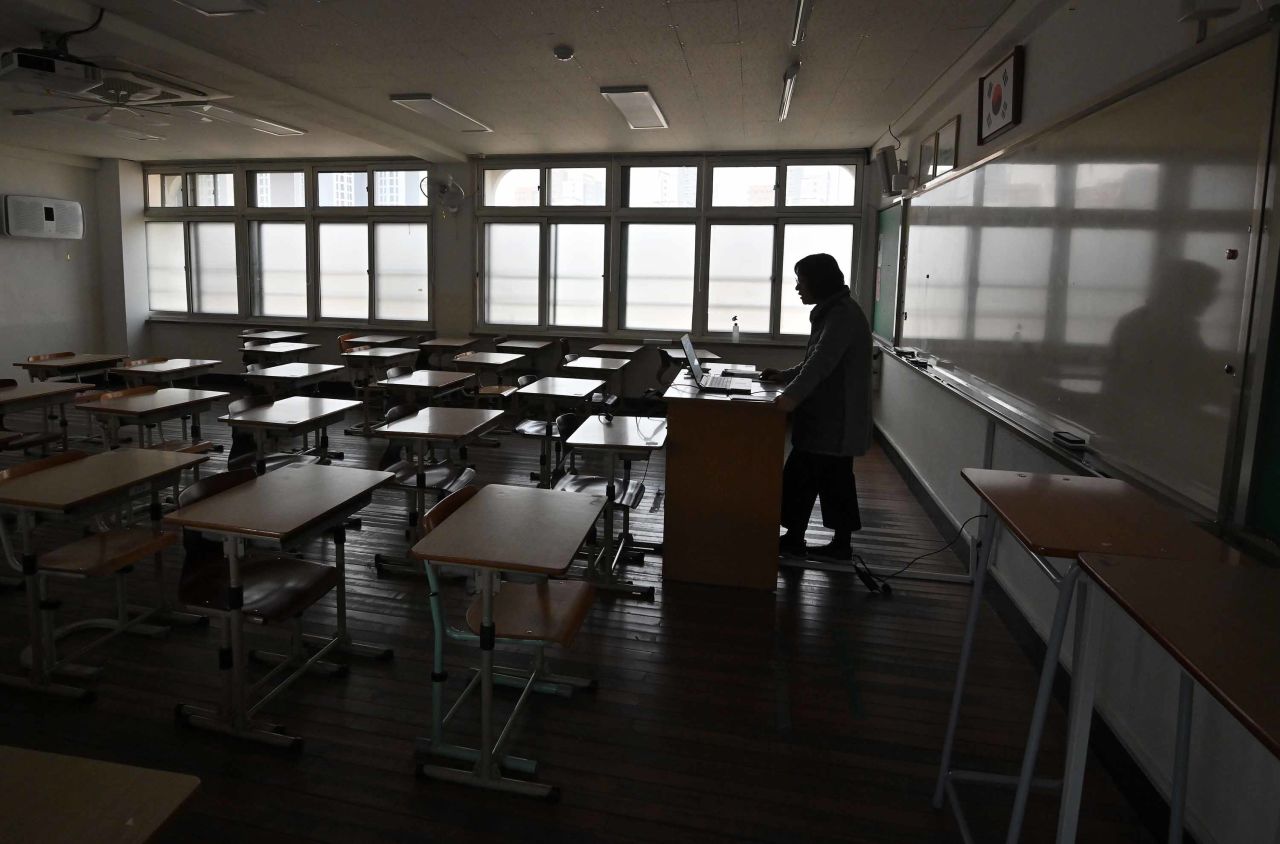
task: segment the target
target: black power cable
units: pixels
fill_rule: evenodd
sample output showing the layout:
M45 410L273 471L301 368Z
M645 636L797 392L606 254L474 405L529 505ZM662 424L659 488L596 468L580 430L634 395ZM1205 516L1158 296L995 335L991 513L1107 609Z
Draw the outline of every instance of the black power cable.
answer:
M888 581L901 575L921 560L946 550L956 543L963 534L966 526L971 522L977 519L987 518L987 514L978 514L967 519L961 524L955 536L943 546L914 558L897 570L887 575L880 576L874 573L860 556L854 555L853 560L854 570L857 575L872 593L891 595L892 591Z

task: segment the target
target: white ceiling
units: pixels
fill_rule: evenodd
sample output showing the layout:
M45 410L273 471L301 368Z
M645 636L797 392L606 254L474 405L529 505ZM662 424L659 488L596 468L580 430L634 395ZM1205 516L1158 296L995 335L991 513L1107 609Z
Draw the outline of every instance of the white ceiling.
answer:
M806 41L796 50L789 43L795 4L788 0L266 0L267 14L206 18L169 0L97 0L108 11L99 29L71 40L71 52L84 57L114 56L227 93L226 106L307 130L302 138L277 138L225 124L204 124L186 114L164 119L168 126L143 128L165 141L136 141L86 121L58 122L9 115L10 108L56 104L0 90L0 143L85 155L145 160L407 155L442 161L473 154L811 149L857 148L870 145L1011 4L1008 0L814 0ZM0 47L39 46L39 31L82 28L92 22L98 7L78 0L2 0L0 11ZM668 130L632 131L597 91L603 85L648 84L671 124ZM450 131L388 101L389 93L429 92L493 127L491 135ZM803 60L788 121L776 121L783 71L793 59ZM550 50L562 42L575 48L572 62L556 62Z

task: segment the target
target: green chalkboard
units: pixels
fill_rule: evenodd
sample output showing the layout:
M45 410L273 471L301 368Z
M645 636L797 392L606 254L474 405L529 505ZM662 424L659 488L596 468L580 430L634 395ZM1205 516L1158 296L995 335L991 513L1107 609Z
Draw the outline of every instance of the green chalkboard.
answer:
M899 275L903 213L901 204L895 204L877 214L877 257L874 292L872 328L874 333L882 339L896 345L897 317L899 306Z

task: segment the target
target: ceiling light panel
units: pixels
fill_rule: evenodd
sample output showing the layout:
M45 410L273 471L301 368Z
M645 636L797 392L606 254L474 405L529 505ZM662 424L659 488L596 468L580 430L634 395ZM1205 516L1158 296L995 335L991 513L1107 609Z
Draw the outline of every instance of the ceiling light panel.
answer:
M173 0L178 4L210 17L218 17L260 13L267 11L263 0Z
M305 135L305 131L272 121L212 104L186 106L186 110L205 119L235 124L267 134L279 137L289 137Z
M660 108L652 96L647 86L621 86L617 87L602 87L599 92L620 111L632 129L667 129L668 123Z
M467 133L490 133L492 129L469 115L447 104L430 94L395 94L390 96L391 101L456 131Z

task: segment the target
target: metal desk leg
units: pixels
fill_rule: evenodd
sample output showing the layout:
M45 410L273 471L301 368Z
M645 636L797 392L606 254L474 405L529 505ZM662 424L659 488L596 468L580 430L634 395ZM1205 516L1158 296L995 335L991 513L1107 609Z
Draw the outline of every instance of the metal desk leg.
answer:
M546 398L545 403L546 423L540 456L540 474L539 487L548 488L552 487L551 476L551 457L553 449L555 418L555 406L552 398Z
M1090 731L1095 689L1098 644L1097 629L1097 609L1088 603L1088 582L1080 581L1076 588L1076 621L1066 755L1057 837L1058 844L1069 844L1076 839L1080 804Z
M1182 841L1185 815L1185 805L1187 781L1189 770L1190 741L1192 722L1194 691L1194 684L1191 678L1185 671L1180 671L1179 702L1175 749L1175 755L1170 802L1170 819L1167 841L1171 844L1178 844Z
M69 436L68 431L69 425L66 410L66 403L59 404L59 423L61 431L62 449L64 451L68 450Z
M345 541L346 527L341 526L334 528L332 535L335 547L335 564L338 574L338 580L335 591L338 648L348 654L389 660L394 654L391 648L379 647L371 644L353 642L347 629L345 563Z

